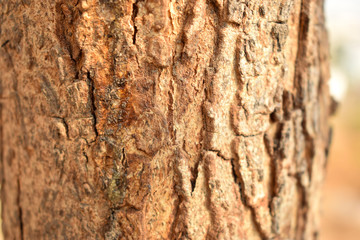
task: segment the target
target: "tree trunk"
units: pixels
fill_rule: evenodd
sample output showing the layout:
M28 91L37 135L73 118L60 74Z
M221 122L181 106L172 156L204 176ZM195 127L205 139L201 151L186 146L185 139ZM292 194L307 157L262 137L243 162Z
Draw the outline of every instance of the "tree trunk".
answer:
M0 68L1 72L1 192L4 239L210 239L314 239L318 237L322 185L330 136L328 121L332 106L326 83L329 77L327 33L324 28L323 0L136 0L1 0Z

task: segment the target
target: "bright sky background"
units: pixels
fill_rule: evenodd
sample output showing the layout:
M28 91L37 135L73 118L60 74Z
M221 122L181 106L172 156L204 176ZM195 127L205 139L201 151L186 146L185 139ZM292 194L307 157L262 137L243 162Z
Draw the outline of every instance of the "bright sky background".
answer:
M330 82L330 89L334 97L338 100L340 100L344 98L348 86L360 88L360 0L325 0L325 7L327 26L329 32L330 42L332 50L332 78ZM340 52L342 54L335 54Z
M330 34L332 41L339 41L343 40L359 44L360 42L360 0L325 0L325 9L327 16L327 24Z

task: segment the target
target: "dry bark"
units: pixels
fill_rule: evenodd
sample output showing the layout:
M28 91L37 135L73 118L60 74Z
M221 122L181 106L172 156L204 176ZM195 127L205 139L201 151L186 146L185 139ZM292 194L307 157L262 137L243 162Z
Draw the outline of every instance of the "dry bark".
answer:
M328 117L332 112L327 83L329 77L327 34L324 28L323 0L96 0L7 0L0 2L1 138L1 192L3 229L6 239L280 239L316 239L319 228L321 190L330 136Z

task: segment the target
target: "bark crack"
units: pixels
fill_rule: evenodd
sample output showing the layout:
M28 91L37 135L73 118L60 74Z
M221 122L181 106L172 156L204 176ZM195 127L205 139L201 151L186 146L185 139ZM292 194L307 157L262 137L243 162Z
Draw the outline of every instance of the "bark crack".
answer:
M269 234L265 232L265 231L261 226L262 222L257 220L257 211L256 213L257 206L253 206L249 201L247 195L246 197L245 188L245 182L243 178L241 173L240 168L238 161L235 163L233 158L231 161L232 166L232 170L235 183L237 183L239 187L239 189L241 200L245 207L247 207L251 212L252 219L259 234L262 240L263 239L269 239ZM237 172L236 169L240 169Z
M217 155L218 156L224 160L226 161L233 160L232 158L227 158L221 154L221 150L211 149L205 149L203 150L208 151L216 153Z
M90 75L90 73L88 70L87 75L88 82L89 88L89 94L91 110L91 114L93 118L93 128L96 135L97 138L99 135L99 133L97 127L96 107L95 100L96 91L94 87L94 83Z
M169 98L168 105L168 125L170 133L170 136L174 145L176 144L176 132L174 126L174 91L175 93L174 87L174 83L172 79L172 77L169 82L169 86L168 97Z
M191 181L191 195L194 191L196 186L199 170L200 161L197 161L195 165L195 167L193 171L191 173L191 178L190 183Z
M301 0L300 7L299 25L298 28L298 43L295 63L294 80L294 85L298 92L296 94L294 105L295 108L301 108L301 104L304 99L302 95L303 95L303 90L301 84L302 77L300 72L298 71L303 67L302 60L303 54L306 50L307 46L304 43L305 39L306 40L309 27L309 18L305 12L305 5L304 1L306 0Z
M245 192L244 194L243 186L243 182L240 175L237 173L236 168L238 168L237 164L234 161L234 159L231 159L232 171L233 176L234 180L234 181L239 187L239 191L241 200L244 205L246 205Z
M19 222L20 238L22 240L24 239L24 227L23 229L24 224L23 217L23 213L21 205L21 194L20 179L20 175L17 180L18 193L17 200L18 212L19 218Z
M1 44L1 47L5 47L9 42L11 40L5 40L7 41L3 41L5 42Z
M135 22L138 12L138 8L137 4L139 0L137 0L133 3L132 7L133 11L132 9L132 14L131 19L133 23L134 32L133 35L133 44L136 45L136 39L137 31L138 31L136 26L136 22Z

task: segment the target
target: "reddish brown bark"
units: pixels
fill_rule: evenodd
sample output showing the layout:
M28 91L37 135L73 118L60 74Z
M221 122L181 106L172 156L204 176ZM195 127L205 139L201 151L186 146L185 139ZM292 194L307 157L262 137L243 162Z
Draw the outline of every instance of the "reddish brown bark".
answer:
M1 170L3 231L7 239L313 239L318 236L321 187L325 170L329 138L328 117L330 113L330 99L328 91L328 48L323 13L323 2L315 0L238 1L234 0L97 0L23 1L1 1L0 67L1 71Z

